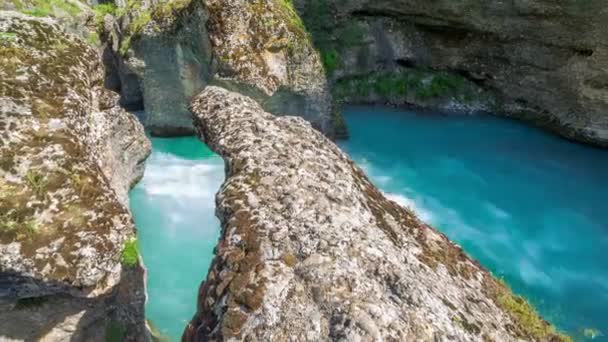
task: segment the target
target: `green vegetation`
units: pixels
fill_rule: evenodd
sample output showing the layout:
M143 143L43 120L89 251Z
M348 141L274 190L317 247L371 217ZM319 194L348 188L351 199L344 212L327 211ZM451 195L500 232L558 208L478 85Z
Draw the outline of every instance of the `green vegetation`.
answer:
M15 214L11 215L11 214L6 213L0 216L0 232L14 235L17 240L29 239L33 237L38 231L38 226L35 220L30 220L25 222L21 222L16 216Z
M14 41L18 38L17 37L16 33L10 32L0 32L0 42L9 42Z
M293 4L292 0L279 0L279 2L286 13L289 20L290 25L298 32L305 35L307 31L306 30L303 22L299 15L296 11Z
M39 17L52 16L57 16L60 12L64 12L73 17L81 13L81 8L74 3L63 0L31 0L27 1L17 0L11 0L12 3L18 11L30 15Z
M18 227L18 222L8 214L4 214L0 216L0 232L11 233L17 231Z
M411 93L421 100L426 100L448 96L452 96L463 102L470 102L473 97L473 92L472 88L462 76L444 72L438 72L419 70L411 70L411 71L396 73L376 73L341 79L336 82L334 89L334 95L339 99L343 100L354 96L359 98L374 95L374 94L387 100L405 96Z
M132 267L138 264L139 260L139 256L138 243L134 237L133 239L127 240L124 245L122 253L122 264L128 267Z
M102 28L104 19L107 15L117 16L117 7L112 3L104 3L93 7L93 9L95 16L95 22L98 27L98 28Z
M106 342L120 342L124 341L127 330L121 322L114 320L110 320L106 326L106 336L105 338Z
M344 27L339 28L337 33L338 41L339 45L345 47L352 47L361 44L364 38L364 30L358 22L352 21L346 23Z
M323 63L326 73L330 76L341 64L341 60L338 51L332 48L320 51L322 63Z
M41 196L45 196L46 187L48 184L48 180L45 176L38 172L30 170L26 173L25 180L28 186L36 195Z
M191 2L191 0L170 0L172 1L167 1L163 3L160 3L153 8L151 12L152 19L158 20L172 16L179 12L181 10L187 7Z
M88 43L93 46L99 46L100 44L100 38L98 33L96 32L90 32L87 38Z
M342 60L341 56L345 49L360 45L363 41L364 35L364 31L361 25L358 21L352 20L335 27L335 11L327 0L310 0L305 9L304 24L306 28L311 35L315 46L320 53L325 69L327 75L331 76L338 68L342 66Z
M176 0L164 2L158 4L152 8L148 9L143 9L141 6L141 2L137 0L128 0L126 7L117 10L114 15L120 17L128 13L134 15L130 19L130 21L120 45L119 50L120 54L125 55L130 48L133 41L152 20L159 22L166 18L170 18L190 4L192 0Z
M514 319L526 333L536 340L542 341L546 340L568 342L572 342L572 338L566 335L557 332L554 326L543 320L533 307L522 297L514 294L508 286L503 280L499 279L498 283L496 300L498 305Z

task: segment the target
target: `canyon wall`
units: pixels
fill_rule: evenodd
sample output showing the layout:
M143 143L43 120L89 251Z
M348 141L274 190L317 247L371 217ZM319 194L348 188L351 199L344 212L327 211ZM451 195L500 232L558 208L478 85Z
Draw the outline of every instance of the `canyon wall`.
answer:
M144 312L145 276L136 249L134 225L127 207L127 191L143 174L143 163L150 151L150 145L139 122L117 105L118 96L103 88L103 70L98 53L82 40L60 28L54 19L33 17L9 11L0 12L0 339L23 340L65 341L146 340Z
M147 1L121 4L114 14L104 18L104 41L108 43L105 53L108 69L107 86L121 92L123 105L146 110L145 126L155 135L168 135L195 134L187 108L190 99L210 83L219 84L253 97L268 110L278 115L295 115L303 117L329 136L344 135L344 129L335 123L341 123L338 112L332 110L332 102L320 58L291 3L282 0L262 1L231 0L227 1L202 0L161 2Z
M209 87L193 100L191 108L202 140L225 159L228 177L217 195L217 211L222 227L222 233L210 271L199 291L198 311L184 333L183 341L228 340L282 341L295 338L314 341L337 340L375 340L420 341L454 340L469 341L564 340L520 298L515 296L442 234L419 220L413 212L385 198L354 163L334 144L300 118L273 116L252 99L217 87Z
M331 78L335 95L345 102L406 103L432 108L479 110L526 120L552 130L568 138L601 146L608 146L608 8L603 0L557 2L544 0L498 2L489 0L439 1L395 0L296 0L297 6L322 55Z

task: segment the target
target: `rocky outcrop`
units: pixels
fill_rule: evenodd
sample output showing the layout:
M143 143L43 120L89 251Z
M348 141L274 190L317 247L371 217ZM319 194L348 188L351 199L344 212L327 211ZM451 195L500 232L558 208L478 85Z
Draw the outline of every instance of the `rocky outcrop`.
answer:
M526 120L556 131L567 138L602 146L608 146L608 45L605 38L608 34L608 12L602 0L558 2L539 0L502 2L474 0L457 1L373 0L296 0L304 21L331 72L339 96L350 102L360 99L378 102L407 103L429 107L481 110ZM401 75L387 80L386 75Z
M158 4L150 1L124 3L122 9L123 15L119 17L107 16L104 21L104 39L108 45L105 54L105 62L108 67L107 86L121 92L123 105L135 109L145 109L144 124L151 134L161 136L193 135L194 131L187 106L191 98L202 90L210 80L211 49L205 24L207 20L206 14L199 2L194 2L190 5L184 5L185 1L176 1Z
M323 67L318 54L312 44L301 20L289 1L280 0L262 1L230 0L204 0L209 13L209 31L216 58L218 76L223 80L227 78L241 84L231 88L256 98L268 112L300 116L311 122L314 127L331 136L335 135L331 114L332 105Z
M240 0L220 1L210 0L192 1L175 0L166 2L145 1L124 4L120 18L106 18L105 39L111 46L106 53L106 62L115 71L108 76L110 87L121 91L123 104L136 107L141 102L147 114L146 125L154 135L193 134L194 130L187 108L190 99L209 83L217 83L253 97L269 111L279 115L289 114L303 117L329 136L343 135L345 130L335 128L340 121L338 112L332 112L332 103L321 61L309 38L300 19L289 1L278 0L266 1L248 1Z
M150 144L137 120L116 105L117 97L103 89L103 71L98 54L83 41L63 31L55 20L30 17L14 12L0 11L0 339L59 341L101 341L113 337L122 340L143 340L145 335L144 310L145 293L144 272L137 257L133 222L126 206L128 188L142 176L143 162L150 151Z
M191 108L202 139L226 161L227 177L217 196L217 212L222 224L222 233L210 271L199 292L198 311L184 333L183 341L194 341L236 338L246 340L281 341L296 337L301 340L395 340L399 341L478 340L509 341L562 339L522 299L512 295L509 290L438 231L420 221L413 212L385 198L370 182L360 169L332 143L303 120L295 117L276 117L266 112L253 100L217 87L209 87L194 99Z

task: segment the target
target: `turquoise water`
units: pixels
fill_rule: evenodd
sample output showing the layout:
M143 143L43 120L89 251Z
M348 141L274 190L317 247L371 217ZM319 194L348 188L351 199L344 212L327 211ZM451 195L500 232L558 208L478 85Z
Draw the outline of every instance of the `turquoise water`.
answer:
M608 334L608 217L608 152L571 143L516 122L485 116L451 116L427 115L373 107L352 107L345 113L352 138L340 144L368 174L378 186L396 201L414 208L421 217L444 232L494 273L504 278L516 291L530 300L548 320L582 340L583 328L594 328ZM223 161L195 138L153 139L153 153L148 161L144 178L131 193L131 205L137 226L141 252L148 270L148 290L147 317L174 341L179 341L183 329L195 311L197 288L208 269L219 233L219 224L214 214L214 197L224 178ZM594 341L606 341L603 335Z
M214 154L195 137L166 139L152 138L153 152L147 162L145 175L142 181L130 192L130 204L138 230L139 247L148 271L148 301L146 307L146 315L162 332L170 337L172 341L179 341L186 324L192 317L196 310L198 288L207 271L213 256L213 250L219 236L219 222L215 216L215 195L224 179L224 164L220 157Z
M366 172L378 186L396 201L414 208L421 217L445 233L495 274L503 277L517 293L522 294L534 304L545 318L578 339L583 339L582 328L595 328L608 335L608 189L608 151L591 148L569 142L517 122L488 116L446 116L423 114L372 107L354 107L347 110L346 117L352 139L340 144ZM595 341L607 341L606 336L600 336Z

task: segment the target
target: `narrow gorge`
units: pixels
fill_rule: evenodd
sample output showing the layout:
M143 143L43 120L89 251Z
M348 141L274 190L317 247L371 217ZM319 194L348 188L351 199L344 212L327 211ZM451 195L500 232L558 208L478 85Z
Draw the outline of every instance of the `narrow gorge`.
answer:
M0 0L0 341L205 341L214 340L293 341L604 341L608 332L608 266L602 253L608 246L607 190L608 142L608 8L601 0L571 1L403 0Z

